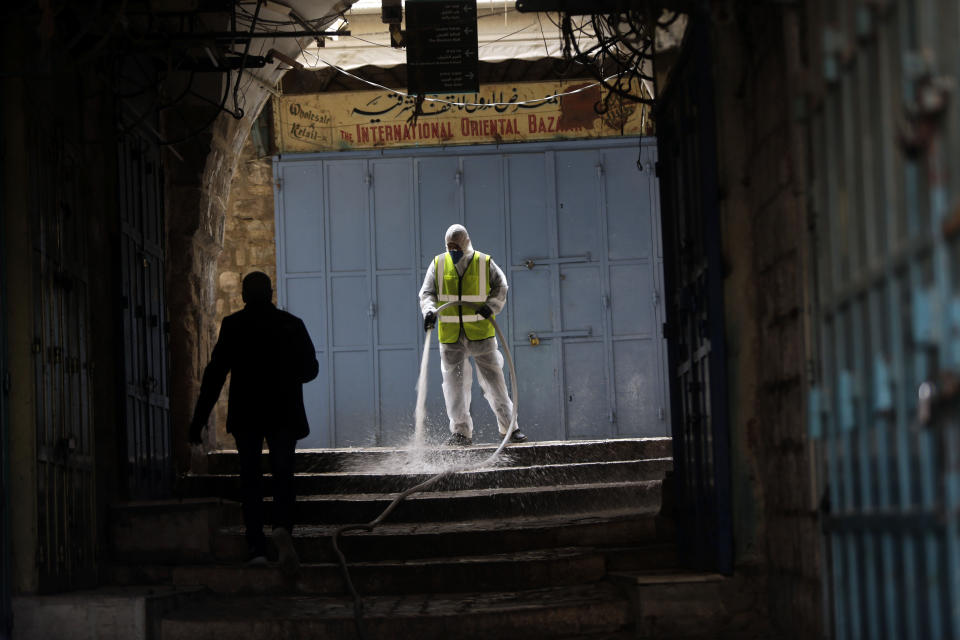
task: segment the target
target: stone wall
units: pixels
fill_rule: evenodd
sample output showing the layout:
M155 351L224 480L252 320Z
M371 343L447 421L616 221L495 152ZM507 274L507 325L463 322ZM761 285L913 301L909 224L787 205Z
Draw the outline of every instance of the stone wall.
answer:
M215 300L215 315L218 320L243 308L241 293L241 283L244 276L253 271L262 271L269 275L276 288L276 258L274 224L274 202L271 157L258 158L252 141L248 138L242 149L233 178L224 223L222 251L217 262ZM232 449L235 443L226 433L225 426L227 389L225 388L217 407L216 440L210 444Z
M766 579L767 606L772 620L784 637L807 639L821 637L823 628L820 541L812 447L806 434L805 397L808 344L805 339L808 280L803 127L794 114L803 71L800 67L796 9L731 2L716 5L714 27L714 73L716 92L719 179L725 266L725 305L728 346L736 553L739 567L755 570Z

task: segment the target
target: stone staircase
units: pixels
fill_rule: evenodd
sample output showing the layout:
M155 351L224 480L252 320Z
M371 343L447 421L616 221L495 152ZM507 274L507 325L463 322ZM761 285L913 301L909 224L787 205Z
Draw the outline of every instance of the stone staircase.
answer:
M340 539L354 583L363 600L363 625L365 638L521 638L766 637L744 634L736 604L722 599L722 577L678 571L672 520L661 513L665 473L672 467L669 438L523 444L508 447L493 467L457 474L401 503L384 523L370 532L349 532ZM298 525L293 538L303 565L297 580L286 580L276 566L243 566L246 550L237 499L236 453L227 451L208 454L208 472L182 478L183 501L118 506L113 518L114 582L120 585L155 585L196 591L189 601L161 613L154 640L356 638L354 608L331 544L332 532L342 524L367 522L379 515L395 495L449 465L483 460L495 449L492 445L459 450L442 449L414 459L410 452L385 448L297 452Z

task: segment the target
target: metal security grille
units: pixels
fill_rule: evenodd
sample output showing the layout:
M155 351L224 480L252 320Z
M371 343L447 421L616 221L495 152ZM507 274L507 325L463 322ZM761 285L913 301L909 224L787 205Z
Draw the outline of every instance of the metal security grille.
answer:
M81 203L79 153L66 143L62 131L39 129L35 153L31 156L32 236L34 255L34 353L38 494L38 566L41 588L46 591L83 586L94 582L96 565L94 469L88 328L86 214Z
M697 567L728 572L732 569L732 536L730 482L730 451L726 385L722 285L722 265L718 203L712 82L709 69L707 25L693 18L688 26L683 56L676 64L667 92L659 99L657 121L663 231L671 401L673 409L673 450L679 508L679 542L686 563Z
M5 310L0 315L0 638L7 640L12 632L11 584L10 513L9 471L9 428L8 415L10 380L8 358L6 310L8 306L6 287L7 270L5 256L0 254L0 310ZM0 207L0 230L5 228L3 207ZM0 231L0 246L5 246L5 232ZM0 189L0 198L4 195ZM0 144L4 143L0 136Z
M126 426L125 469L127 498L161 497L169 494L172 484L171 432L169 422L165 304L164 299L164 225L162 201L160 151L158 145L135 133L122 137L118 147L119 202L121 225L121 275L123 318L124 390L124 413Z
M819 440L824 456L826 572L833 616L833 636L839 639L877 638L910 640L960 638L960 407L956 374L960 369L960 208L960 114L946 78L957 79L959 70L960 12L956 3L900 2L879 5L821 2L813 15L812 53L823 74L823 98L811 121L812 212L815 225L818 305L815 325L820 356L815 385L810 392L810 432Z

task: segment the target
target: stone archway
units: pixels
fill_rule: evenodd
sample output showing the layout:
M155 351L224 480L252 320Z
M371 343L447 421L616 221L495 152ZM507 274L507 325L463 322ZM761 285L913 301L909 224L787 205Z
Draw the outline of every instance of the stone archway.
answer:
M211 130L200 139L192 140L166 155L166 213L168 250L166 284L169 323L170 405L171 427L178 471L186 471L190 466L190 454L187 442L187 433L204 368L217 336L219 321L215 301L217 262L223 246L224 226L232 180L243 146L256 119L271 94L261 84L250 84L245 93L247 107L243 118L238 120L225 113L218 117ZM264 80L264 84L277 82L286 70L274 69Z

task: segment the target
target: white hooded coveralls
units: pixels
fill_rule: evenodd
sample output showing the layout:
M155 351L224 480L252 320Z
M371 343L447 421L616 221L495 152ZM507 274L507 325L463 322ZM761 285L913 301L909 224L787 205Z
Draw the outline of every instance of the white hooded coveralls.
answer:
M461 328L459 340L454 343L440 343L440 351L444 398L450 423L450 431L472 438L473 424L469 411L471 399L472 371L467 360L468 356L473 358L484 395L497 418L499 433L504 436L507 432L514 408L508 394L502 369L504 363L503 356L499 351L496 337L475 341L469 340ZM489 262L490 274L490 291L486 303L494 314L499 314L505 305L508 287L504 274L491 257ZM454 224L445 233L445 243L454 242L463 249L463 256L455 265L458 273L462 275L474 257L474 251L466 230L462 225ZM419 294L420 306L424 318L431 311L436 311L439 286L436 281L435 262L431 260Z

